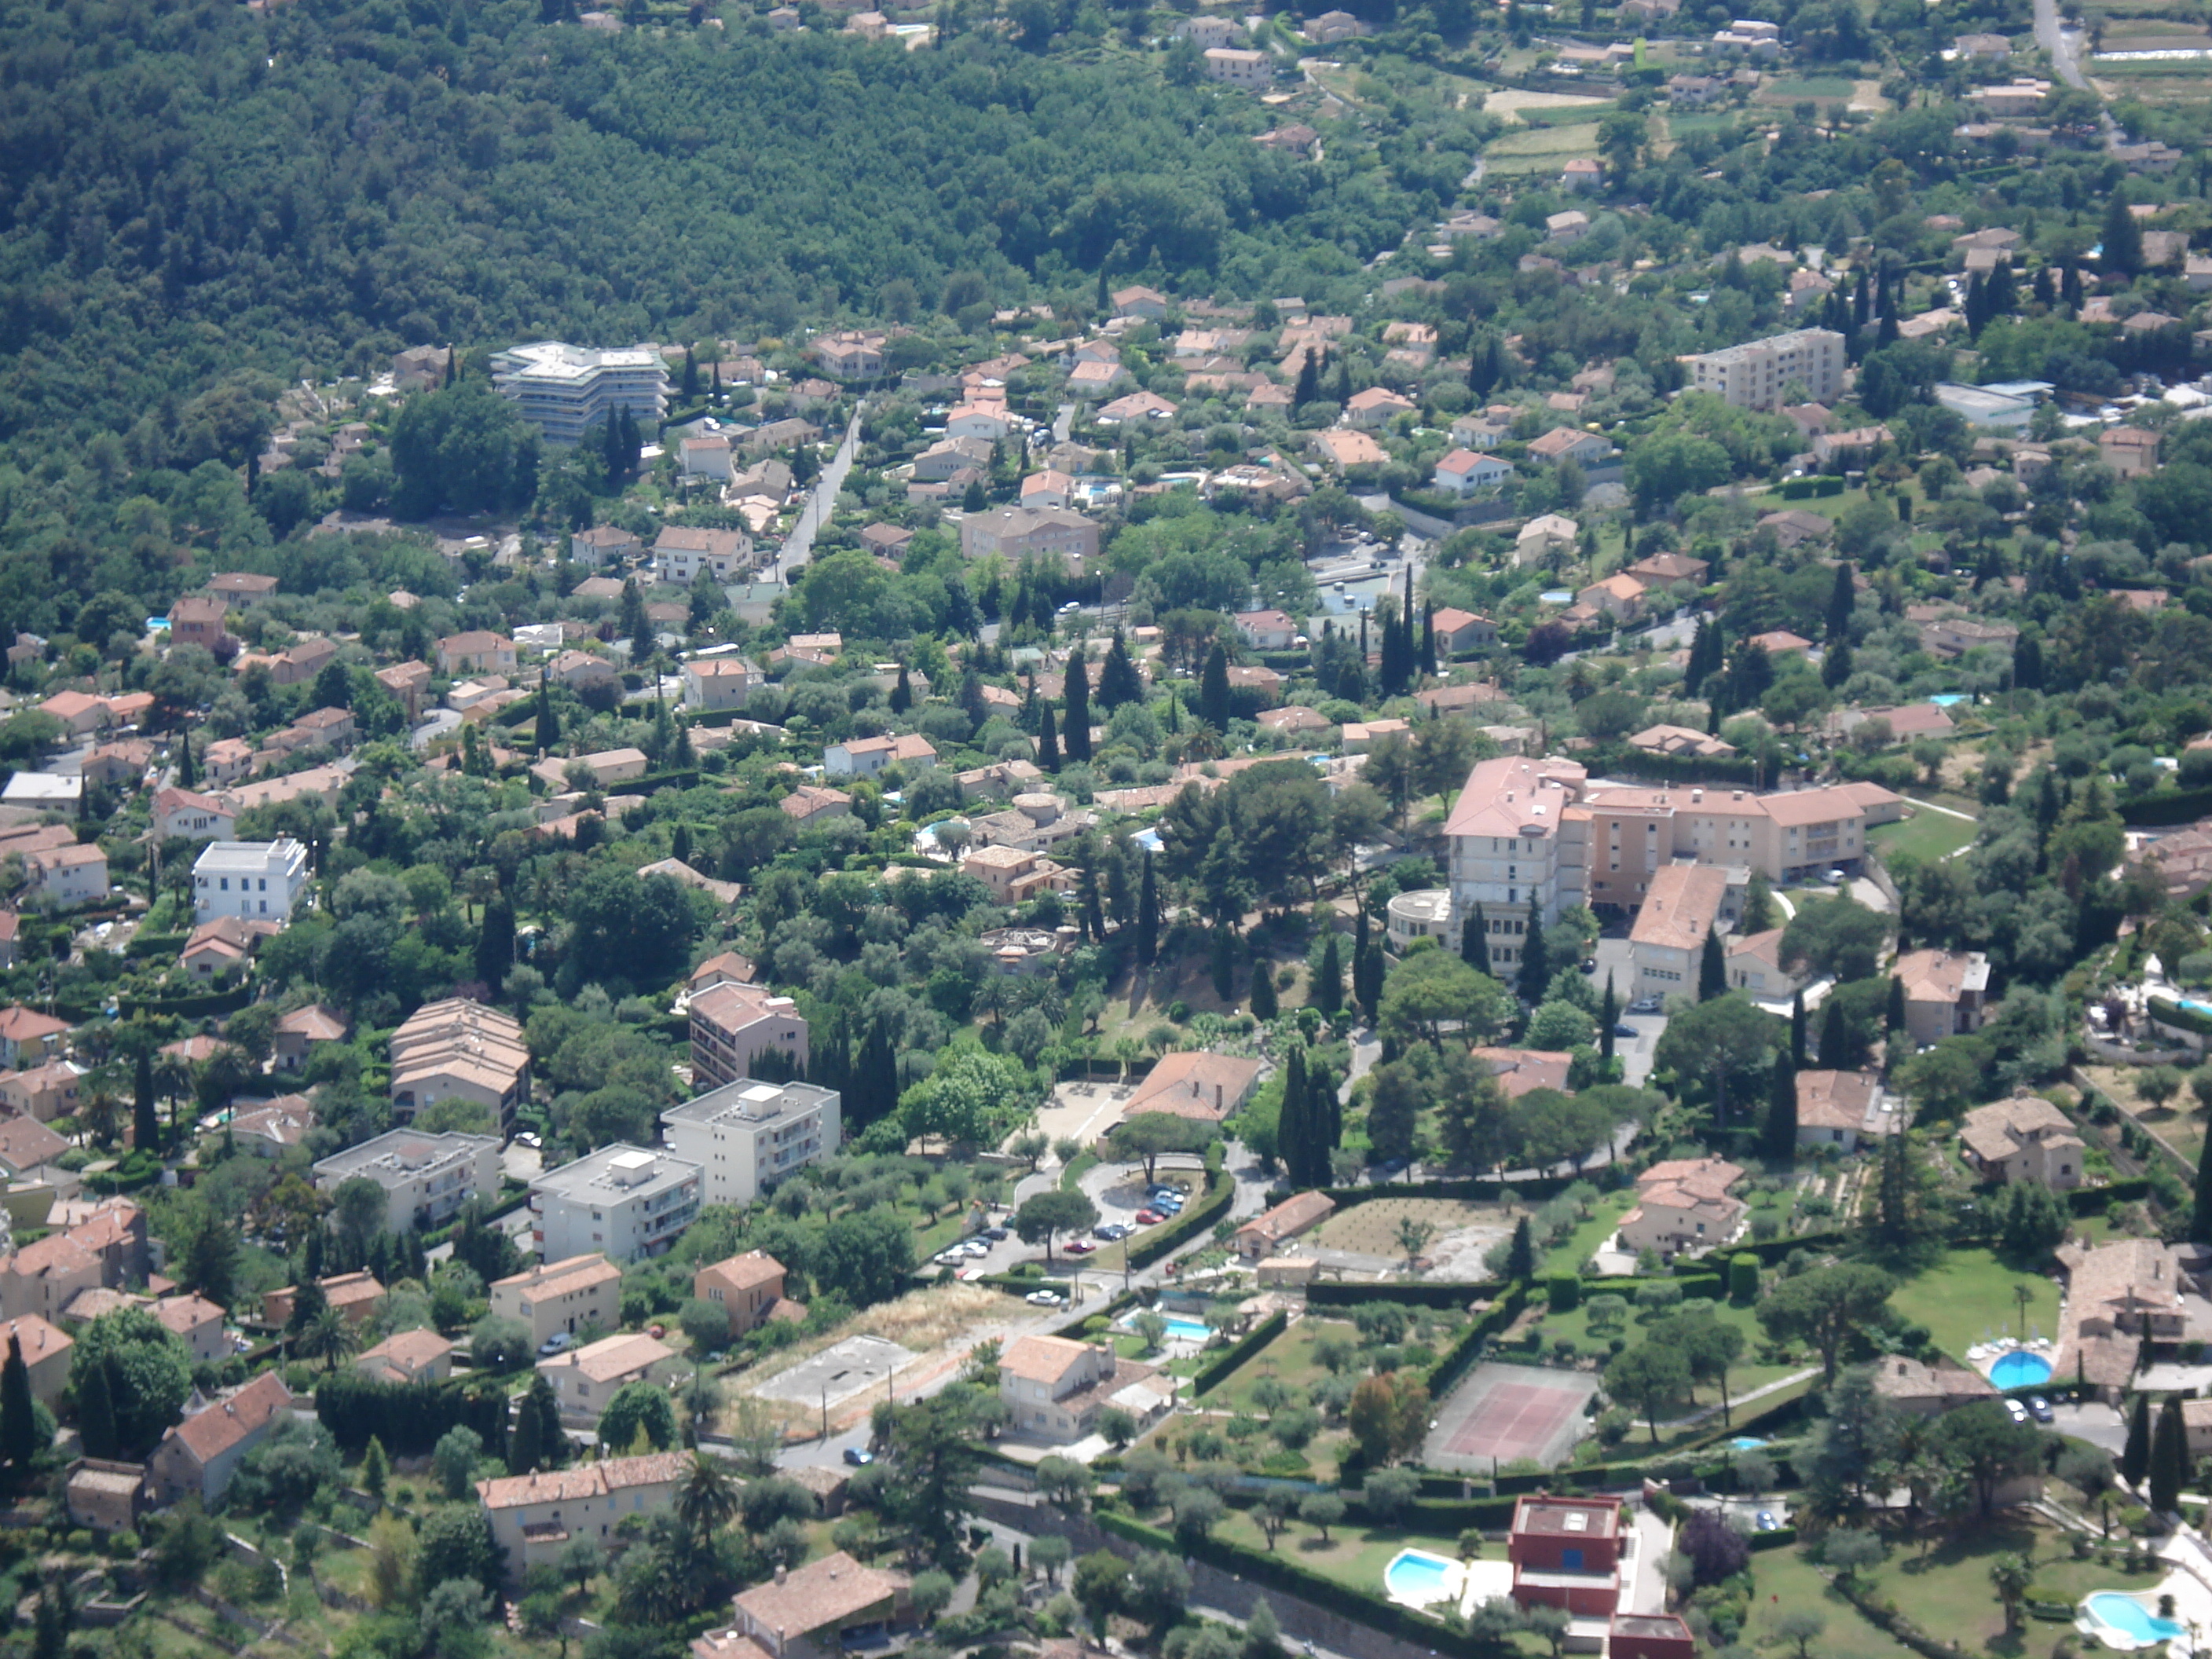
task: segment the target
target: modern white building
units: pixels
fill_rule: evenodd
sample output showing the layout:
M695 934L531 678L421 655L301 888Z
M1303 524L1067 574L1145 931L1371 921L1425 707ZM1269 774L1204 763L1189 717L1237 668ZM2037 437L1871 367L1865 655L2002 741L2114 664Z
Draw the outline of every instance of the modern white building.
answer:
M1845 360L1844 336L1833 331L1816 328L1795 331L1682 359L1694 389L1713 392L1733 407L1771 411L1798 398L1784 395L1794 386L1802 387L1802 400L1829 404L1840 394Z
M719 1204L747 1204L800 1169L821 1160L838 1147L841 1133L841 1096L836 1091L805 1083L780 1084L741 1079L664 1112L666 1141L678 1157L704 1170L706 1201Z
M697 1217L702 1205L702 1172L700 1164L665 1153L616 1143L533 1179L530 1187L534 1242L542 1261L553 1261L597 1252L620 1262L662 1254Z
M519 406L520 412L554 443L574 443L594 425L603 424L626 408L641 424L659 422L666 411L667 380L665 364L656 351L645 348L595 349L556 342L542 342L514 347L492 358L495 388Z
M285 836L270 842L218 841L209 845L194 864L195 921L203 923L223 917L284 923L311 883L306 845Z
M411 1228L432 1229L448 1223L471 1197L496 1195L501 1177L498 1137L458 1133L425 1133L403 1129L392 1131L318 1162L313 1166L317 1189L328 1193L356 1176L372 1180L385 1189L388 1201L387 1231L401 1234Z

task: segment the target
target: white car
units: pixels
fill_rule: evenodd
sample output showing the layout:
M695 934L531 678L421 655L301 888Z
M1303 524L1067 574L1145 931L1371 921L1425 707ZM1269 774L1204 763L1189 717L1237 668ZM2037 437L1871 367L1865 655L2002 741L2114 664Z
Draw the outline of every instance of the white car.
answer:
M573 1340L569 1333L563 1331L556 1331L537 1350L540 1358L549 1358L562 1352L570 1346Z
M1065 1305L1066 1298L1058 1292L1048 1290L1040 1290L1029 1293L1024 1298L1025 1302L1033 1306L1054 1308Z

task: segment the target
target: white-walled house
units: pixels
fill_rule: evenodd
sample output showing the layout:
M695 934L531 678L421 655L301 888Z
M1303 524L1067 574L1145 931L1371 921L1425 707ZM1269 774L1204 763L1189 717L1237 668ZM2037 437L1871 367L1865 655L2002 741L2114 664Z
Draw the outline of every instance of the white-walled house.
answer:
M204 922L228 916L283 923L312 883L305 844L285 836L270 842L219 841L209 845L194 864L195 920Z

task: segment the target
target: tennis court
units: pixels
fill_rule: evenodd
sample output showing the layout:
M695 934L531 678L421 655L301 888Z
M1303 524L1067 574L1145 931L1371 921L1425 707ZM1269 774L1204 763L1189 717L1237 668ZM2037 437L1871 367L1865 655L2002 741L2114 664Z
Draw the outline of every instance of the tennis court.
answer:
M1549 1466L1564 1459L1588 1423L1586 1407L1599 1386L1594 1375L1487 1363L1477 1366L1438 1409L1425 1449L1425 1460L1434 1468L1483 1473L1525 1458Z

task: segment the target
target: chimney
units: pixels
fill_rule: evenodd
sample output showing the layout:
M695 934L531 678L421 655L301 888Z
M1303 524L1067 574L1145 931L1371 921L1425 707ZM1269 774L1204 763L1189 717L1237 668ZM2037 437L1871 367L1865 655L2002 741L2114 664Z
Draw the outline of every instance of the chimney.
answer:
M787 1580L787 1569L782 1565L779 1564L775 1570L774 1582L778 1585L784 1585Z
M1225 1110L1224 1085L1217 1084L1215 1089L1215 1103L1217 1110Z
M1700 787L1694 787L1692 792L1692 804L1701 804L1704 797L1704 789Z

